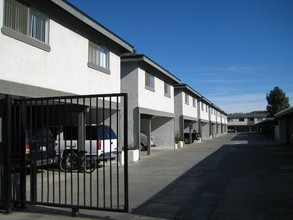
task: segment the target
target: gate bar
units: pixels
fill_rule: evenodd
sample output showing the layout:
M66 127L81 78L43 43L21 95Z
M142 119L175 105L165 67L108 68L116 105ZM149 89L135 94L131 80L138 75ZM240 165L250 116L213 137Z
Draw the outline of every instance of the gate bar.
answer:
M5 97L4 113L3 122L3 141L4 145L3 154L6 158L11 158L11 99L12 101L11 96L7 95ZM12 160L8 159L7 163L3 163L4 170L3 174L4 178L3 181L4 193L4 204L5 210L7 213L11 213L12 209L12 203L11 205L12 199L12 191L11 170L12 166L11 161Z

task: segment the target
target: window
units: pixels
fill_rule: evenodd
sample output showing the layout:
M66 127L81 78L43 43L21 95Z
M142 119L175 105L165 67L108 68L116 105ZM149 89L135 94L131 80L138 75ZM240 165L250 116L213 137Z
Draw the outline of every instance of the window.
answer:
M16 39L48 51L50 51L50 47L48 46L49 40L49 18L44 14L32 8L26 6L14 0L5 0L4 17L4 26L1 32Z
M47 17L46 17L39 12L36 11L31 9L30 18L30 25L29 34L31 37L43 42L46 42L46 37L47 39L46 32L46 23Z
M185 93L185 104L188 105L189 105L189 95Z
M254 121L254 118L249 118L249 121Z
M244 122L244 118L239 118L240 123L241 122Z
M145 72L145 84L146 88L153 91L155 90L154 78L155 77L147 72Z
M201 108L203 112L204 110L204 103L200 103L202 104L201 107L203 108Z
M208 112L208 105L206 105L206 112Z
M193 107L196 108L196 100L197 99L193 98Z
M228 119L228 122L233 122L233 119Z
M105 47L92 43L94 42L89 42L89 53L88 62L88 66L97 70L110 74L109 67L109 50Z
M164 95L168 97L171 97L170 88L170 84L169 84L165 82L164 85Z

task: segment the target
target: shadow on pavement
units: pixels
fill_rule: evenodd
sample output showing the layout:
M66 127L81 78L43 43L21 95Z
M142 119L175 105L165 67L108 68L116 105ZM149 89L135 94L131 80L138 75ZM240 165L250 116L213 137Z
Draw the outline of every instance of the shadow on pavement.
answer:
M293 219L293 155L291 150L275 144L275 142L253 133L242 133L231 139L232 144L226 144L183 174L154 196L143 204L133 210L134 214L159 218L176 219ZM247 144L242 144L244 140Z

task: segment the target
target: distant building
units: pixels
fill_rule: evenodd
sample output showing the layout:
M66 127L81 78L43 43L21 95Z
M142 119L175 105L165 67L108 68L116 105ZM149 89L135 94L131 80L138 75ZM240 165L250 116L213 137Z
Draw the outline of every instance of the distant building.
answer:
M240 113L228 114L228 132L256 132L257 130L257 126L255 125L263 121L267 118L267 112L265 111L255 111L257 112L244 113Z

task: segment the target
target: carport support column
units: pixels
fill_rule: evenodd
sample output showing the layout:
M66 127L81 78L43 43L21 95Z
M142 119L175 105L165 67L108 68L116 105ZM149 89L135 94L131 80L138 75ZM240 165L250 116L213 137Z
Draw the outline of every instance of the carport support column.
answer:
M78 132L77 149L80 150L85 150L84 144L85 142L85 113L83 112L79 112L78 115Z
M189 125L189 142L191 145L193 141L192 138L193 140L192 136L192 132L193 126L191 122ZM184 137L184 136L183 135L183 137ZM184 138L183 139L184 141Z
M151 151L151 118L150 118L146 121L148 121L147 126L147 155L150 155Z
M198 121L198 133L199 133L201 138L203 139L202 132L202 123L200 118Z

